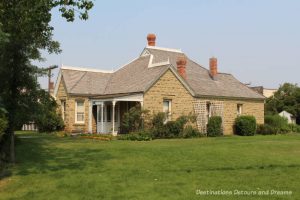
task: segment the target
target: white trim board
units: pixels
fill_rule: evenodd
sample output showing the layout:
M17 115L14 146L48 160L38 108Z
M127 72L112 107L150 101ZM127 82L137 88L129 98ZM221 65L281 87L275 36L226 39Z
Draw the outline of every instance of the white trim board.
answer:
M81 67L77 67L62 65L61 68L63 70L69 70L84 71L95 72L108 73L112 73L115 71L111 70L103 70L97 69L87 68Z

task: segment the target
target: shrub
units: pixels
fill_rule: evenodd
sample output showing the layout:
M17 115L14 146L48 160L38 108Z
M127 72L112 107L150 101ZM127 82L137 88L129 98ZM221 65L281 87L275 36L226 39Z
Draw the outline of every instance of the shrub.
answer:
M236 118L235 123L235 131L237 135L246 136L253 136L256 132L256 120L254 116L240 116Z
M59 115L55 112L50 112L43 115L40 115L39 117L35 119L35 122L37 125L39 132L48 132L59 131L63 129L64 127L64 123L60 115Z
M207 136L213 137L218 136L224 135L223 134L222 127L222 118L219 116L212 116L209 120L207 126Z
M177 137L182 133L183 127L182 127L180 122L176 121L170 121L165 124L166 128L166 133L165 137L173 138L171 137Z
M166 114L162 112L155 114L152 119L152 129L153 137L156 138L167 138L180 137L184 137L184 133L183 133L186 126L190 124L195 122L195 118L194 115L183 115L179 117L174 121L169 121L165 123L166 118Z
M158 113L153 115L152 122L152 133L154 138L164 138L168 137L168 131L164 123L166 119L166 114L164 112L160 112Z
M124 114L121 125L121 131L122 133L126 133L138 131L144 128L144 115L147 115L149 111L147 110L142 110L140 106L137 106L130 108L128 112Z
M300 126L296 124L288 124L288 125L290 132L296 133L300 133Z
M190 125L187 125L184 129L182 135L183 138L190 138L199 137L203 135L199 132L199 130Z
M261 124L257 126L257 130L256 132L257 134L266 135L273 135L277 133L275 128L268 124Z
M274 129L276 132L276 134L281 133L286 133L291 131L289 126L288 124L288 120L285 118L278 115L266 115L265 118L265 124L267 124L274 128Z
M117 136L117 139L119 140L123 140L140 141L148 141L152 140L152 134L150 132L146 131L142 131L138 132L134 132L127 134L121 134Z

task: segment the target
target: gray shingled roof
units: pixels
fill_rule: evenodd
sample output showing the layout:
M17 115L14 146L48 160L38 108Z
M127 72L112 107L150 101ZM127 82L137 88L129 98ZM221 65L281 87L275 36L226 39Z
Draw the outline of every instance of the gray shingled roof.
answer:
M184 55L184 53L176 51L166 50L159 49L159 48L148 47L143 50L149 52L153 57L152 64L156 64L162 62L170 61L169 65L164 64L163 66L149 67L150 56L141 56L132 62L117 71L113 73L108 73L85 71L80 71L63 69L62 74L69 94L84 94L93 96L100 95L109 95L131 93L144 92L170 67L176 70L176 61L178 57ZM190 89L192 89L196 96L206 96L229 97L241 98L264 99L264 97L250 89L232 76L231 74L219 73L212 80L208 70L188 58L187 59L187 65L186 69L187 79L185 80Z

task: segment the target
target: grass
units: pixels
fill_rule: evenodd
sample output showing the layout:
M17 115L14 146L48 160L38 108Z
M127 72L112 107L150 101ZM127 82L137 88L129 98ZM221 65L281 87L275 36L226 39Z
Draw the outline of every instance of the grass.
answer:
M74 199L177 199L300 199L300 135L283 135L244 137L239 136L211 138L156 140L147 142L121 141L101 141L88 139L70 138L62 138L41 134L23 133L17 144L17 158L18 162L12 170L12 175L0 181L0 200L19 199L25 200L40 199ZM196 195L196 189L202 190L255 191L269 190L292 191L292 195L273 195L251 196L247 195L239 196L235 195L209 196Z

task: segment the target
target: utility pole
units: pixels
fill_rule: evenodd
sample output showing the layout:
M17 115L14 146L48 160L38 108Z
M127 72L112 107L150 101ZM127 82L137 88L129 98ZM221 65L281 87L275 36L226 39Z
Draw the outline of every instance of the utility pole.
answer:
M58 66L56 65L51 65L53 66L49 66L48 68L45 68L45 70L48 70L48 91L50 94L52 87L53 89L53 84L55 83L51 82L52 72L52 70L58 68Z

